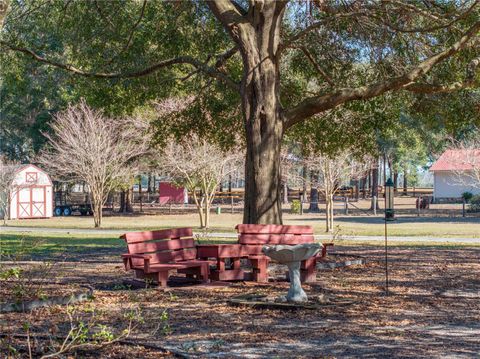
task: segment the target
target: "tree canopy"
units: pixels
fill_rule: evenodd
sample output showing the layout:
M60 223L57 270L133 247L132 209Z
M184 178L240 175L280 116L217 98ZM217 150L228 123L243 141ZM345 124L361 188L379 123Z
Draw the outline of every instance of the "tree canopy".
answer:
M235 138L229 135L244 130L244 140L247 150L246 184L248 192L244 222L281 222L279 207L279 162L281 142L284 133L294 131L327 150L339 144L346 127L360 143L368 143L379 124L372 114L379 113L377 99L387 93L402 90L424 99L413 101L430 121L437 115L424 110L429 101L441 101L442 94L460 90L478 105L480 5L478 1L415 1L393 0L369 2L355 0L290 2L286 1L141 1L77 1L44 0L40 1L11 1L1 32L0 45L8 51L0 59L10 74L20 58L26 65L29 59L60 70L57 81L67 94L52 94L63 101L84 96L91 105L113 114L132 112L137 106L149 106L153 101L170 96L193 98L188 109L174 119L159 119L155 126L158 132L183 136L193 132L230 146ZM338 134L322 144L317 135L333 132ZM2 78L2 93L8 83Z

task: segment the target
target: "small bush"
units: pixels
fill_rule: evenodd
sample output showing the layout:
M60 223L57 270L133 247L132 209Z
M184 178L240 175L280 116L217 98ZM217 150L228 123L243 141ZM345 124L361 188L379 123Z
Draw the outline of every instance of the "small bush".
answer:
M480 195L475 195L474 197L473 195L469 202L470 204L469 212L480 212Z
M470 192L466 191L468 192L463 192L462 194L462 198L464 199L466 203L469 203L472 198L474 195Z
M292 200L291 205L291 213L294 214L300 214L301 212L301 205L302 205L300 200Z

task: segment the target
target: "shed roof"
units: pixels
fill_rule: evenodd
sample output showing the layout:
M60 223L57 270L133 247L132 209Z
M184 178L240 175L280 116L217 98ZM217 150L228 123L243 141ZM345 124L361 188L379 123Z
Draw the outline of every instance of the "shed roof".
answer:
M468 171L480 167L480 149L472 149L466 150L454 149L450 149L445 151L430 168L430 171Z

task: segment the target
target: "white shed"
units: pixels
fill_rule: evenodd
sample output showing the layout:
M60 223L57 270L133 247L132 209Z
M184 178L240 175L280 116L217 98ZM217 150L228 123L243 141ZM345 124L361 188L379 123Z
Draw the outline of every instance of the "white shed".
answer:
M30 164L17 166L14 178L12 182L12 187L10 196L9 217L11 219L42 218L48 218L53 216L53 193L52 182L48 174L40 168Z
M446 150L430 168L434 175L434 191L433 195L435 200L442 199L457 199L461 197L464 192L470 192L475 195L480 193L479 183L475 183L476 176L472 175L474 171L478 171L480 164L480 150Z

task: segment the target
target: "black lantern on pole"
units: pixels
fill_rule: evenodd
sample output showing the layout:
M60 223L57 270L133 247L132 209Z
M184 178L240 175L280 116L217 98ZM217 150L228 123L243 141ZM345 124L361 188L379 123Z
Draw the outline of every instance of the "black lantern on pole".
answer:
M394 205L394 186L393 182L391 178L390 178L386 181L385 186L385 220L387 221L391 221L395 220Z
M390 177L385 184L385 283L385 294L389 296L389 287L388 264L388 244L387 237L388 239L387 230L387 221L391 221L395 220L394 207L394 187L393 182Z

